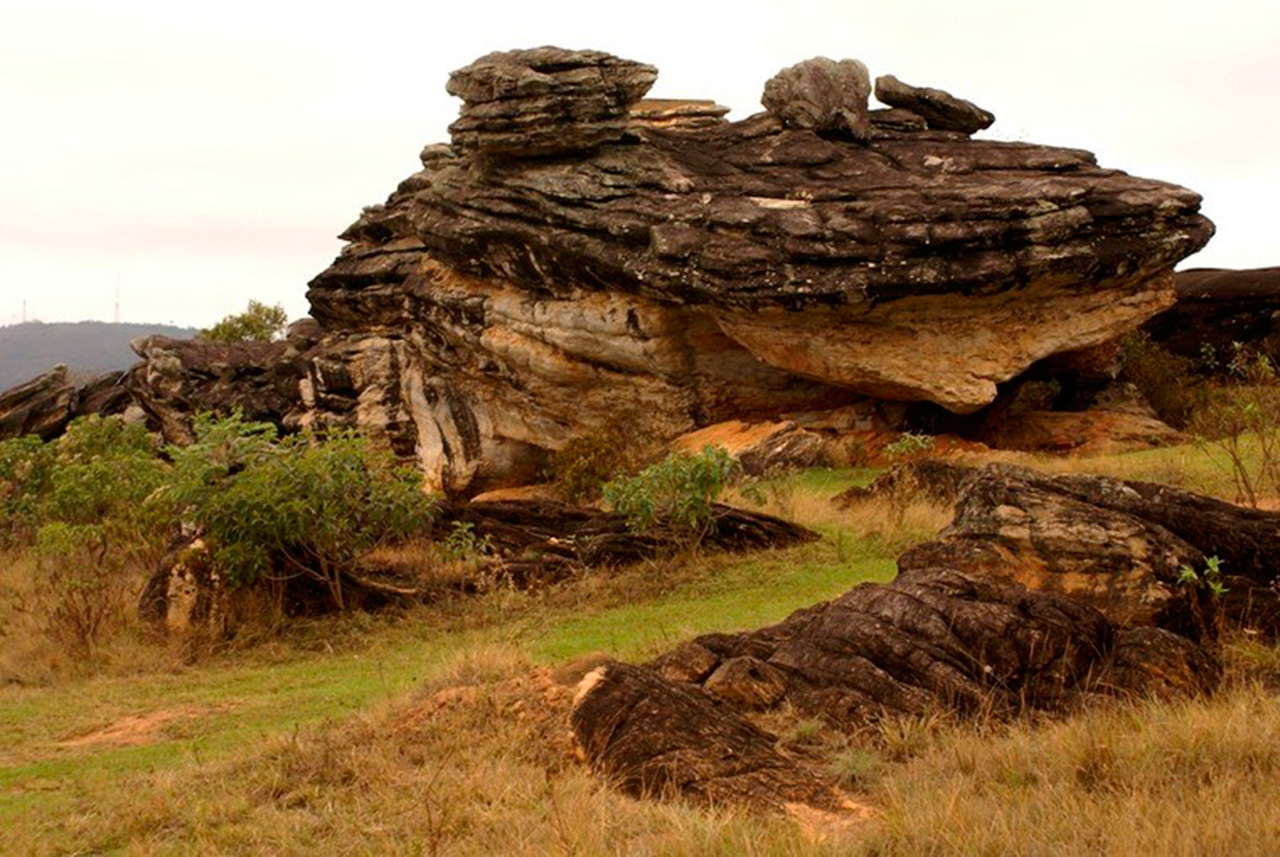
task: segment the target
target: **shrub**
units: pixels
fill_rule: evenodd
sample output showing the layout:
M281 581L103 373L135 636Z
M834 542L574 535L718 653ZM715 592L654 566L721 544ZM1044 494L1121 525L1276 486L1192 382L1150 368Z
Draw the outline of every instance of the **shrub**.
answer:
M927 434L907 432L902 432L896 440L886 446L884 450L885 456L891 459L906 460L914 458L933 449L935 442L935 438Z
M1152 341L1144 331L1138 331L1129 335L1123 342L1124 367L1122 376L1133 383L1144 396L1161 420L1178 429L1186 428L1194 415L1206 406L1208 393L1206 382L1199 374L1196 361L1170 352L1162 346Z
M398 467L390 451L375 448L360 434L351 430L334 430L321 437L309 433L272 441L274 429L235 418L230 421L206 420L197 426L197 443L184 450L174 450L176 479L172 498L186 519L204 532L212 547L214 564L232 588L275 576L304 576L323 584L335 609L345 609L341 578L358 556L378 546L406 539L429 527L436 501L423 493L420 473L414 468Z
M738 465L724 448L708 445L698 454L676 453L646 468L634 477L620 477L606 483L602 490L604 497L616 512L625 516L632 531L644 531L660 521L674 524L692 534L696 543L713 521L715 503Z
M54 522L41 526L37 537L38 577L34 593L37 618L47 636L80 656L90 655L110 628L123 617L128 578L122 552L109 550L105 528L101 525Z
M1230 471L1236 486L1238 498L1256 507L1264 496L1280 494L1280 370L1266 354L1236 343L1226 367L1226 382L1213 385L1208 394L1208 403L1191 423L1202 449Z
M604 483L615 477L633 475L640 467L649 451L644 440L652 433L643 428L643 420L638 415L626 414L612 419L591 432L573 438L551 456L547 475L561 497L568 502L589 502L599 498Z
M47 494L53 468L55 447L34 436L24 436L0 442L0 542L7 544L28 542L38 527L39 501Z

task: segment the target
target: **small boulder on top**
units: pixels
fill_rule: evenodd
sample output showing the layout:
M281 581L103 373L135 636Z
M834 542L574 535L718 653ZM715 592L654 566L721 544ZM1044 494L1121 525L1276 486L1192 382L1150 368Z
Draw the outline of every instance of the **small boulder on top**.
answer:
M511 155L538 156L586 150L621 137L629 120L629 106L641 99L657 79L657 68L597 51L544 47L491 53L452 73L446 90L464 101L459 117L449 128L455 148Z
M891 74L877 77L875 84L875 94L877 99L890 107L904 109L923 117L930 129L972 134L993 124L995 115L966 100L958 98L943 90L912 86L901 81Z
M869 138L871 132L867 109L867 101L871 90L869 74L865 65L854 58L835 61L825 57L815 57L782 70L766 83L761 101L765 108L789 128L835 133L861 140Z

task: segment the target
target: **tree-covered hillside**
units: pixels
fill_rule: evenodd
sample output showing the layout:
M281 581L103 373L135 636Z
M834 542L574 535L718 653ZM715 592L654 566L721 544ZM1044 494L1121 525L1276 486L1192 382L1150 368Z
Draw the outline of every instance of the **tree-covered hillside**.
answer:
M0 328L0 390L22 383L48 370L58 363L64 363L77 375L93 375L112 370L129 368L137 359L129 347L129 342L137 337L156 334L179 338L190 338L197 333L196 329L159 324L117 323L87 321L72 323L52 323L30 322Z

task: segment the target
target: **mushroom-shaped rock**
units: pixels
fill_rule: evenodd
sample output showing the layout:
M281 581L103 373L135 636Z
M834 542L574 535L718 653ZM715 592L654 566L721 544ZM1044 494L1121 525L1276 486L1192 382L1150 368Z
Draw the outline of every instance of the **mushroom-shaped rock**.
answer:
M492 53L451 74L446 90L464 101L458 120L449 127L456 148L511 155L536 156L589 149L601 143L619 139L627 126L629 106L643 97L657 78L657 68L597 51L579 51L548 47Z
M866 103L871 89L869 75L865 65L854 58L835 61L825 57L815 57L784 69L766 83L761 100L766 109L780 120L786 127L839 134L861 140L871 135Z
M877 77L875 84L875 94L877 99L890 107L908 110L924 118L930 129L970 134L988 127L995 121L995 115L966 100L958 98L943 90L912 86L901 81L891 74Z

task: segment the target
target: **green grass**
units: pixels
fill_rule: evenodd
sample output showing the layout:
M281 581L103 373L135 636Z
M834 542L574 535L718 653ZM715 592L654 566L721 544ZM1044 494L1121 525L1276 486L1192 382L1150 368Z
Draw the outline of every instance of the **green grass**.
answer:
M733 632L775 623L797 609L835 597L863 581L891 579L896 569L892 557L864 551L856 557L841 557L835 542L825 540L814 544L731 562L717 561L718 573L691 586L679 588L660 600L632 604L576 618L567 618L533 640L532 651L539 660L562 660L585 652L602 651L622 660L650 656L698 634L714 631Z
M603 651L622 659L650 655L691 635L714 630L734 631L780 620L796 609L839 594L862 580L889 578L893 571L893 559L865 546L858 552L827 539L787 550L743 556L709 554L619 572L614 580L584 580L561 591L540 594L495 593L465 618L424 609L382 624L362 616L316 622L297 635L319 651L231 655L172 674L102 677L42 687L0 688L0 825L21 824L24 817L64 812L76 796L117 776L196 768L271 738L313 728L324 721L346 718L384 702L405 697L437 675L456 653L495 644L513 647L540 662L557 662L581 653ZM130 716L175 710L184 713L158 729L153 741L134 747L63 747L65 740L92 733ZM678 582L649 579L679 565ZM657 600L629 597L636 591L663 591Z
M824 533L821 542L745 556L692 554L586 576L533 594L502 591L381 617L357 616L299 623L280 641L211 656L193 666L162 657L141 658L136 671L86 677L73 671L44 685L0 687L0 853L813 854L1017 853L1267 853L1265 844L1280 840L1280 758L1272 748L1280 729L1280 702L1257 683L1230 687L1218 700L1103 710L1059 723L961 726L945 722L898 725L882 733L831 737L819 723L791 731L809 743L826 746L883 813L879 821L849 834L812 835L791 821L625 799L566 757L564 722L537 719L538 696L513 690L538 664L553 668L585 652L641 660L699 633L757 628L865 581L891 578L897 551L945 523L936 510L898 510L896 523L852 517L824 502L849 486L869 482L876 471L815 469L774 481L772 501ZM1165 482L1230 496L1230 480L1192 446L1095 459L1033 461L1052 470L1076 469ZM180 711L140 746L64 746L65 742L136 715ZM424 695L454 684L474 685L476 697L417 720ZM1280 677L1277 648L1250 644L1230 656L1250 670Z

